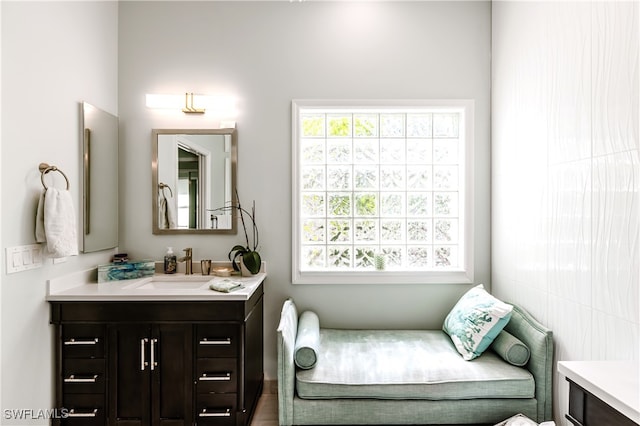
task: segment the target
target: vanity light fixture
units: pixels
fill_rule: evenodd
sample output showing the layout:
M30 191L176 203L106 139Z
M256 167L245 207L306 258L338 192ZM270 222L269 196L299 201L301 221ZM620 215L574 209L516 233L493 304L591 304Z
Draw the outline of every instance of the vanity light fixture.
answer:
M183 95L163 94L146 94L146 107L155 109L181 110L184 114L202 114L211 112L214 114L233 117L236 112L236 101L233 97L223 96L198 95L191 92L187 92Z
M146 94L146 106L150 108L165 109L177 109L182 107L182 112L187 113L205 113L205 108L198 108L194 107L194 93L185 92L184 97L184 102L183 104L180 95ZM201 101L202 96L198 96L198 100Z

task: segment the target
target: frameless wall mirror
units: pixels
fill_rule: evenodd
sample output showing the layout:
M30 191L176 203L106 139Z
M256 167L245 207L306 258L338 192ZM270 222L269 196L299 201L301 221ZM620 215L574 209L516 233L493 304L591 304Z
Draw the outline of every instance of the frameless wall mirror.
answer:
M153 234L178 233L236 233L235 211L228 208L234 200L235 177L237 160L237 139L235 129L152 129L152 192Z
M81 104L82 155L83 171L82 190L82 225L80 242L82 252L91 252L113 248L118 246L118 118L86 102Z

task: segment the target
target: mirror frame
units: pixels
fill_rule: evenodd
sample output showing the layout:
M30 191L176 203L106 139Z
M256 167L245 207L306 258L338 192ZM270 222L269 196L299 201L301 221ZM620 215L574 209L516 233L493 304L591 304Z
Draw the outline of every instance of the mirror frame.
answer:
M232 203L235 205L237 201L235 193L236 183L237 157L237 132L235 128L224 128L220 129L152 129L152 160L151 164L152 172L152 194L153 234L159 235L164 234L237 234L237 214L234 208L231 212L231 229L160 229L158 222L158 147L158 135L178 135L182 134L191 135L201 135L205 134L222 135L231 135L231 175Z

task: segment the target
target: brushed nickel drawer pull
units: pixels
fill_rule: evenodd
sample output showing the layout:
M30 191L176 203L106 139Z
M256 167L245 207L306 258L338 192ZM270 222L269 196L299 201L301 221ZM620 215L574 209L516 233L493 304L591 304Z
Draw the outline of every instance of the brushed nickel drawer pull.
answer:
M226 411L211 412L207 412L206 408L199 413L199 417L230 417L231 415L230 409L226 409Z
M68 413L68 417L86 417L84 418L91 417L96 417L98 409L93 409L92 411L88 412L76 412L75 409L71 409Z
M231 338L227 338L222 340L209 340L205 338L199 341L200 345L230 345L231 343Z
M99 342L99 338L95 338L91 340L76 340L73 338L70 339L64 342L64 345L95 345Z
M67 378L63 379L65 383L96 383L98 376L99 375L95 374L91 377L92 376L86 377L88 376L77 376L72 374Z
M201 377L199 377L199 380L204 381L230 381L231 379L231 373L226 373L210 376L207 375L207 373L203 373Z
M145 360L145 346L147 341L148 343L148 338L142 338L140 341L141 346L140 351L140 359L141 363L140 368L141 371L144 371L146 366L149 364Z
M154 338L152 339L151 340L151 347L150 366L150 370L154 370L158 365L157 361L156 360L155 350L158 339Z

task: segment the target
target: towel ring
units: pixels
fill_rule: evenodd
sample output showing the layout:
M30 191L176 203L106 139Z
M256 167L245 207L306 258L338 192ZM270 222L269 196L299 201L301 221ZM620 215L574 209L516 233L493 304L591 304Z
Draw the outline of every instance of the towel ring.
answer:
M67 177L64 172L63 172L55 166L52 166L46 163L40 163L39 168L39 169L41 173L41 181L43 186L45 190L48 189L44 181L44 175L52 171L56 171L60 173L64 178L66 182L66 189L69 190L69 181Z
M164 190L165 188L169 189L171 197L172 199L173 197L173 195L172 190L170 186L162 182L158 184L158 186L162 191L164 196ZM165 196L166 198L166 195Z

